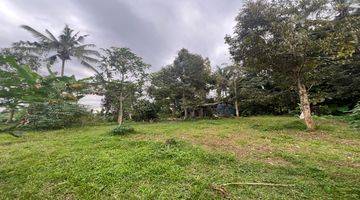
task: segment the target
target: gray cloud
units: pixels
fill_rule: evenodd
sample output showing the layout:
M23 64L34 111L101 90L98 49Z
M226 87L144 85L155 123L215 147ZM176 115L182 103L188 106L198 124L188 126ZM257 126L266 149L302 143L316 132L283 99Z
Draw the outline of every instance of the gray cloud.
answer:
M229 62L228 48L224 43L224 36L231 33L234 25L234 19L242 4L242 0L183 0L179 1L171 0L108 0L104 1L94 0L54 0L50 1L42 0L1 0L0 9L0 47L5 47L18 40L32 40L31 35L18 27L24 23L40 30L48 29L53 32L58 33L67 24L84 34L90 34L86 41L96 44L98 48L105 48L113 46L127 46L142 57L148 63L152 65L151 71L159 70L163 66L171 63L180 48L186 48L205 57L209 57L213 65L219 65L224 62ZM66 74L74 74L78 77L90 76L92 72L80 66L78 62L71 62L71 68L68 64Z

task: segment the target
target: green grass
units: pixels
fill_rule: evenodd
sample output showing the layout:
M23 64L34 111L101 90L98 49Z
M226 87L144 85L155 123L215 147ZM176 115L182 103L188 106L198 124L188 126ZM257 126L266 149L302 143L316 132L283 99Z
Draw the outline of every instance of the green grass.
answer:
M318 130L314 132L306 132L304 125L297 118L287 117L262 116L236 119L204 120L179 122L139 123L132 123L136 133L123 136L113 136L108 133L116 125L107 125L42 132L27 133L21 139L2 134L0 138L0 199L221 199L225 197L210 186L233 182L257 182L293 184L293 187L249 186L226 186L226 198L236 199L360 199L360 133L356 132L345 123L335 119L317 118Z

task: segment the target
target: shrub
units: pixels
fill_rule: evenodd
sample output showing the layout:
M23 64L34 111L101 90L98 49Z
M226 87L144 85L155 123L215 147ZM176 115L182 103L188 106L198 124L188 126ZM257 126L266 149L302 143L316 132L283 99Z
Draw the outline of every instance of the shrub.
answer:
M354 109L353 108L350 120L351 125L356 128L360 129L360 102L358 102Z
M233 106L228 104L220 103L222 104L218 104L216 108L217 115L221 117L230 117L235 115L235 110Z
M159 118L158 114L159 110L154 103L150 102L146 100L141 100L134 105L134 113L133 117L134 121L151 121L155 120Z
M176 139L174 138L170 138L165 141L165 146L170 147L172 147L179 146L180 142Z
M82 118L90 116L90 114L85 107L78 104L65 102L65 103L50 104L48 103L38 103L32 104L28 107L26 116L25 117L27 121L25 127L32 129L39 129L43 130L48 129L57 129L71 126L76 125L82 125Z
M0 112L0 121L1 123L5 123L8 119L8 118L4 112Z
M126 125L120 125L115 128L111 130L111 134L116 135L123 135L127 134L132 133L134 132L134 128L130 126Z

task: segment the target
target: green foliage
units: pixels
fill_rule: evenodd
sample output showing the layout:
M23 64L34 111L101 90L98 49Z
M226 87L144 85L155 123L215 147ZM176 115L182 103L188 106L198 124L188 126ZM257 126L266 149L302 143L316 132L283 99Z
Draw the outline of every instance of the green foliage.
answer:
M35 72L27 66L18 64L14 57L0 56L0 63L6 67L0 68L0 106L6 107L11 113L8 121L11 122L14 117L18 121L22 121L24 114L20 116L17 113L13 114L17 110L23 111L27 110L29 114L28 118L29 122L26 126L32 129L52 129L64 127L79 123L78 118L85 113L85 108L81 108L81 106L66 102L75 102L84 96L89 90L87 86L87 82L82 80L76 80L74 76L68 77L66 76L58 77L51 75L45 77ZM26 107L30 104L29 108L19 109L21 107Z
M104 55L102 56L100 68L102 70L98 78L100 78L102 87L99 90L105 97L103 101L103 105L106 115L115 114L114 118L118 118L119 124L122 120L124 115L124 111L128 111L131 112L132 103L136 101L142 94L142 86L147 75L146 70L148 69L149 65L143 62L143 59L137 55L128 48L123 48L113 47L108 49L104 49Z
M360 99L360 48L352 58L347 60L345 64L337 63L333 63L324 65L319 67L316 74L320 80L320 81L311 88L310 92L310 96L312 100L313 105L315 105L315 113L320 114L329 114L336 115L341 114L348 111L356 105L358 99ZM338 107L349 108L345 109L338 110ZM317 107L320 107L318 112ZM330 109L326 109L327 106Z
M131 133L133 133L135 131L134 128L128 125L127 125L121 124L123 125L120 125L111 130L110 133L114 135L125 135Z
M235 115L235 110L233 106L228 104L226 104L220 103L222 104L218 104L216 108L216 112L218 116L223 117L230 117Z
M170 113L174 117L177 112L183 112L187 113L187 108L194 108L203 104L206 103L206 96L210 90L211 70L210 61L206 58L204 58L200 55L189 52L187 49L181 49L178 54L173 63L163 68L158 72L153 73L151 76L151 85L148 92L162 108L164 112Z
M159 118L158 113L159 110L155 103L153 103L147 100L139 100L133 107L134 111L133 120L136 121L153 121Z
M27 115L23 117L26 121L24 127L30 129L41 129L39 130L54 129L65 128L76 125L82 125L83 120L81 118L86 117L90 114L85 107L77 104L64 102L65 103L48 104L50 103L35 103L30 105L27 109Z
M27 50L20 47L22 46L17 43L16 43L10 48L4 48L0 50L0 55L2 55L8 57L14 57L17 63L19 63L19 65L25 65L29 66L32 70L37 71L41 65L42 61L41 57L38 53L34 52L27 51ZM1 65L1 60L0 63Z
M358 129L360 129L360 102L358 102L358 103L352 111L351 118L350 117L350 122L352 125L354 127Z
M41 76L25 65L19 65L18 62L14 56L9 56L5 54L0 55L0 107L4 107L12 113L9 116L8 122L12 122L14 113L19 107L23 104L38 98L37 90L36 86Z
M230 52L235 62L240 63L246 68L248 72L254 72L258 74L266 74L273 78L276 84L285 86L289 89L297 88L300 98L300 105L304 115L304 119L309 129L314 129L315 125L311 117L311 110L308 92L309 88L322 82L322 76L318 71L320 67L332 63L338 63L349 62L349 60L358 50L359 43L358 39L359 33L358 29L360 17L355 2L351 1L319 0L299 0L269 1L258 0L254 1L247 1L236 18L237 23L235 27L233 36L227 36L226 41L230 47ZM324 99L324 95L317 99Z
M0 113L0 122L1 124L5 123L8 119L7 113L3 111L1 112Z
M83 97L88 91L86 80L76 80L74 76L67 76L59 77L52 75L46 76L42 76L29 68L28 66L18 64L14 57L0 56L0 62L9 67L11 69L5 70L0 68L0 92L1 90L0 96L3 100L14 101L18 103L48 102L71 101L76 101Z
M160 112L165 115L172 115L172 117L178 116L175 113L181 109L180 105L181 93L177 88L180 88L181 83L178 81L178 76L175 72L173 65L169 65L164 67L159 71L151 74L150 77L151 84L147 91L150 96L154 99L156 104L161 108Z

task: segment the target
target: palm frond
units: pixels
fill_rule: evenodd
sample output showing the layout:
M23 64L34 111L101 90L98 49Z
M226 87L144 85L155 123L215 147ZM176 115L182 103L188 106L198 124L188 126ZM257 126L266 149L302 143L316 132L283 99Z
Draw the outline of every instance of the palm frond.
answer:
M77 40L78 37L76 36L80 33L79 32L75 33L75 34L71 36L72 35L67 36L70 38L68 38L68 42L72 44L77 44L78 46L79 42Z
M35 37L43 41L46 41L51 42L52 40L43 34L37 31L31 27L27 25L21 25L22 28L28 31Z
M53 41L58 42L57 38L47 29L45 30L46 32L50 37Z
M83 36L79 36L77 40L79 43L83 43L84 39L89 35L81 35Z
M97 46L94 44L85 44L77 46L77 48L84 48L84 49L88 47L92 48Z
M69 35L70 36L72 34L73 30L66 24L63 30L63 35Z
M38 46L35 44L28 45L24 45L17 43L13 43L13 45L12 45L14 49L27 52L31 52L35 53L40 54L43 52L43 48L39 46Z
M87 56L81 55L83 56L78 56L78 58L82 61L88 62L95 63L99 62L98 59Z
M87 62L85 61L81 61L81 64L88 68L89 69L90 69L96 73L98 75L102 77L100 72L93 66Z
M94 50L87 49L83 49L82 51L81 49L81 53L84 55L93 55L99 57L100 57L100 53L98 51Z
M57 55L53 55L48 58L46 59L48 60L50 65L53 65L57 59Z
M72 48L71 51L73 52L74 56L79 57L91 55L98 57L100 57L100 55L98 51L90 49L87 49L85 48L92 45L80 45L82 46L77 46Z

